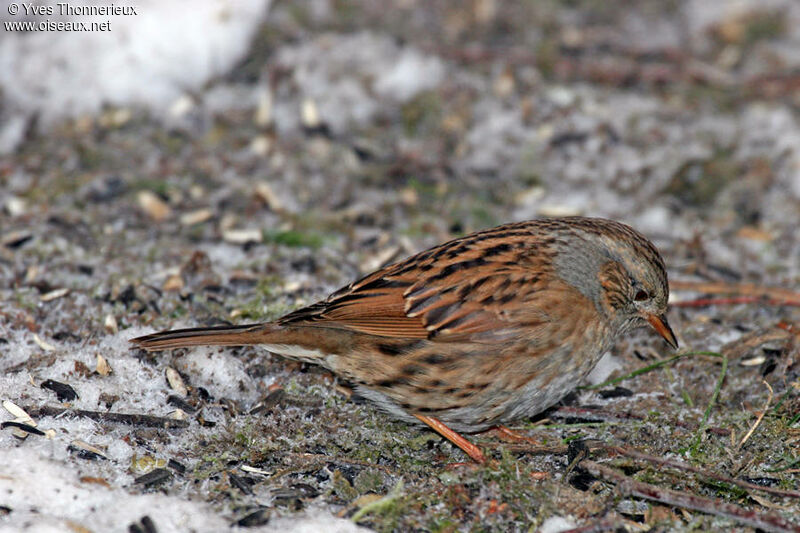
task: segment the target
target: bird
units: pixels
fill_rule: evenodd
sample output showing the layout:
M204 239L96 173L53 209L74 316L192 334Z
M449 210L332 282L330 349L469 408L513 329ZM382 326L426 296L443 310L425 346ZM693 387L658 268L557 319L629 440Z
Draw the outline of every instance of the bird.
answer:
M616 341L633 329L648 325L676 350L679 345L666 317L669 288L665 264L657 248L639 232L624 223L602 218L560 217L510 223L457 238L388 265L336 291L323 300L266 323L168 330L131 339L134 346L149 351L204 345L234 346L259 345L285 358L318 364L351 383L358 393L395 418L417 425L425 424L463 450L476 463L487 461L481 449L461 434L485 431L541 412L558 402L581 382Z

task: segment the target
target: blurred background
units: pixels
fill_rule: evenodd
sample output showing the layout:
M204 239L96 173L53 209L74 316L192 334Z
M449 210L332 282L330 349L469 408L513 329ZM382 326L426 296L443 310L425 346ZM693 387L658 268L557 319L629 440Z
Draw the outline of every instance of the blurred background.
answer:
M77 4L0 2L0 340L3 397L28 404L57 403L53 394L32 384L50 377L84 387L77 407L167 414L170 389L162 374L167 363L216 400L226 397L245 411L277 385L297 384L295 403L259 423L195 397L218 427L192 426L183 437L139 434L120 426L74 427L62 418L48 424L105 447L114 462L90 468L114 487L114 498L130 502L123 514L41 507L37 520L70 520L120 527L139 519L145 501L165 531L179 508L198 530L233 523L252 511L299 520L310 504L327 524L364 506L364 495L391 496L406 505L359 522L376 529L540 526L563 511L565 524L580 525L590 517L649 524L645 510L604 504L611 491L593 495L591 510L579 488L565 487L557 502L540 493L526 493L527 508L496 507L515 490L497 479L439 480L434 497L422 455L455 453L433 436L395 423L337 392L324 372L283 362L252 349L234 351L238 358L201 349L199 359L157 360L132 356L125 339L155 329L230 321L267 320L314 301L366 272L447 239L493 225L540 216L582 215L611 217L631 224L653 240L667 260L671 279L796 288L800 274L800 3L793 0L498 1L346 0L147 1ZM298 478L281 477L250 490L273 496L266 508L202 458L222 450L237 450L227 459L302 470L282 448L258 456L251 449L271 431L295 435L297 423L314 434L283 444L293 451L364 458L347 438L365 418L374 419L375 433L359 434L393 470L367 484L369 469L323 462ZM669 317L684 346L715 350L744 333L799 318L793 307L740 305L675 311ZM719 370L697 369L689 363L668 382L639 382L640 390L679 398L674 415L700 418ZM175 479L159 500L144 500L130 459L140 454L181 459L205 475L203 485ZM721 403L746 430L749 410L768 394L752 366L731 377ZM26 443L15 448L15 459L39 465L38 476L57 475L41 462L56 455L61 483L85 466L56 445ZM663 345L644 333L617 347L603 376L664 353ZM99 352L118 368L108 379L77 371L76 360L92 367ZM659 518L684 527L695 519L670 512ZM274 505L276 486L288 491L290 504ZM547 470L548 465L526 457L530 469ZM303 395L317 399L309 419ZM13 437L4 434L0 446L18 446ZM80 494L93 502L102 497L91 491ZM396 453L413 456L398 467ZM656 394L653 409L666 409ZM402 441L401 453L386 443Z

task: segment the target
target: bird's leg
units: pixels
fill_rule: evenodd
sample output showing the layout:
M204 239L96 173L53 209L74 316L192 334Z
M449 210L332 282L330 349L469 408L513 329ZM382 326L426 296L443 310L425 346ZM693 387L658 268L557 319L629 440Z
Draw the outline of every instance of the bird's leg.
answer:
M486 458L480 449L461 435L447 426L436 418L417 414L414 414L415 417L461 449L472 459L477 463L482 464L486 462Z
M496 431L500 436L512 441L516 441L517 442L522 441L533 444L541 445L541 442L537 440L519 433L503 425L497 425L489 429Z

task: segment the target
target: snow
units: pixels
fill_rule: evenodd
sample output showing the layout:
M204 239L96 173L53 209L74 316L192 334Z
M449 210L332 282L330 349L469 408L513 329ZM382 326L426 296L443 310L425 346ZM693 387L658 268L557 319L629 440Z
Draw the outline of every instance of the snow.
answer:
M183 95L197 90L214 77L223 74L246 53L255 30L266 15L271 0L206 0L187 3L180 0L140 0L133 5L136 15L61 16L58 0L37 3L51 7L54 14L28 18L38 23L43 21L58 22L110 23L110 31L55 31L5 32L0 42L0 83L5 105L11 110L0 131L0 153L9 152L22 140L22 117L37 116L40 123L46 127L59 119L97 112L105 106L144 106L158 113L165 110ZM7 19L20 21L27 17L20 16ZM5 6L2 11L5 17L9 10Z

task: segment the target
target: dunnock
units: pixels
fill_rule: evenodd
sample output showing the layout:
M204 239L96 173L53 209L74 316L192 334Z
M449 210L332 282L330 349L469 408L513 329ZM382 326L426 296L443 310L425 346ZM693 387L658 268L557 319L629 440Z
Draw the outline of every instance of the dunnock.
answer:
M596 218L568 217L512 223L458 238L385 267L331 294L328 298L269 323L165 331L133 339L135 345L149 351L200 345L233 345L260 344L272 352L293 359L317 363L354 383L359 392L389 413L407 422L424 422L463 449L473 460L484 462L482 451L456 432L478 432L506 422L539 413L566 395L585 377L620 335L648 323L675 349L677 342L666 320L668 284L663 261L655 246L633 228L618 222Z

